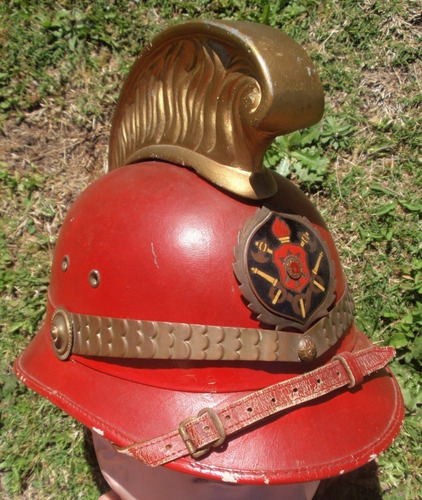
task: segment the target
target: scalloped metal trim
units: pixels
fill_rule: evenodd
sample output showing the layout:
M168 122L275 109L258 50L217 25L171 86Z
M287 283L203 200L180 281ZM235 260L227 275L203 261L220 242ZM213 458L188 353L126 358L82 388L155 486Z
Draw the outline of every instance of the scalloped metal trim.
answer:
M314 345L315 356L310 357L302 356L304 335L287 331L202 325L100 317L66 312L71 321L74 338L71 353L85 356L148 359L221 361L286 361L290 362L309 361L322 355L348 331L353 321L354 306L350 294L347 289L343 296L329 314L313 325L306 333L306 338L311 340Z

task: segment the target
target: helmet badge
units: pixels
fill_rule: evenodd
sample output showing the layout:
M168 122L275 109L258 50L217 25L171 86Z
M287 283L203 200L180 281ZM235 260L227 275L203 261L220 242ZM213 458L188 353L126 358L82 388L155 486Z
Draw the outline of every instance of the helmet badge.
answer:
M279 328L291 326L303 331L314 321L327 314L327 310L334 300L335 281L332 261L328 248L317 229L304 217L295 215L278 213L262 207L247 223L239 235L239 243L235 251L236 260L234 268L242 293L250 302L249 307L258 314L262 322L275 325Z

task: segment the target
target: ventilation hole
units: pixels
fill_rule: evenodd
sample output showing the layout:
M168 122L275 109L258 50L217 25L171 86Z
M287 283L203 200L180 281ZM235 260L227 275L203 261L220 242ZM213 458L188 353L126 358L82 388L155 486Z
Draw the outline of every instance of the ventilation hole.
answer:
M167 449L165 450L170 450L172 448L172 444L167 444L165 448Z
M296 393L298 392L298 388L296 386L294 389L293 387L293 392Z
M62 271L65 272L68 270L69 266L69 258L66 254L63 258L61 266Z
M276 402L276 398L272 397L271 400L274 404Z
M225 417L226 420L230 420L231 418L231 417L228 413Z
M317 381L318 384L321 384L321 379L318 378Z
M92 288L96 288L99 286L100 282L100 273L96 270L92 270L89 275L89 282Z
M336 371L337 376L340 376L340 372L338 371Z
M248 407L247 410L248 412L252 412L253 411L252 407Z
M209 427L208 425L207 425L203 427L203 430L206 432L208 432L210 428Z

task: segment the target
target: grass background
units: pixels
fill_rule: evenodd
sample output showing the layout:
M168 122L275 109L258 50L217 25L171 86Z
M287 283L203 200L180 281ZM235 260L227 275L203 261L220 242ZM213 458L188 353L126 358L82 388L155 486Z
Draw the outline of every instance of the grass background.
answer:
M421 2L410 0L377 0L182 1L155 1L3 0L0 4L0 284L0 387L1 393L0 494L3 499L95 498L106 488L95 465L89 438L78 423L18 383L12 372L13 361L33 337L45 313L45 298L54 243L61 223L70 204L89 183L103 173L107 160L107 143L112 112L126 72L145 43L169 24L193 18L234 19L265 23L285 31L305 47L319 70L326 95L326 110L322 122L308 130L277 139L266 157L267 166L287 175L309 194L332 230L356 303L358 324L374 341L396 346L398 354L392 366L402 388L406 405L406 417L403 429L393 446L367 467L320 485L318 499L417 499L421 497L421 359L422 291L421 192L422 178L421 131Z

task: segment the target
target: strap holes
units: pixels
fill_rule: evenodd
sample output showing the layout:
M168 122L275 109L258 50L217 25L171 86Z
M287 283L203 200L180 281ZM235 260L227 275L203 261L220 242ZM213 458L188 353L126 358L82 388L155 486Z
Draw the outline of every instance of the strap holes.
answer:
M320 378L318 378L317 381L318 384L322 384L320 383L322 382Z
M226 415L225 416L225 420L230 420L231 418L232 417L228 414Z
M275 403L276 402L276 398L272 397L271 400L271 402Z
M208 425L207 425L203 427L203 430L206 432L208 432L210 428L209 427Z
M293 387L293 392L296 393L298 392L298 388L296 386L294 389Z
M168 452L172 447L172 444L167 444L165 447L165 448Z
M252 407L248 407L247 410L248 412L252 412L253 410L253 408Z

